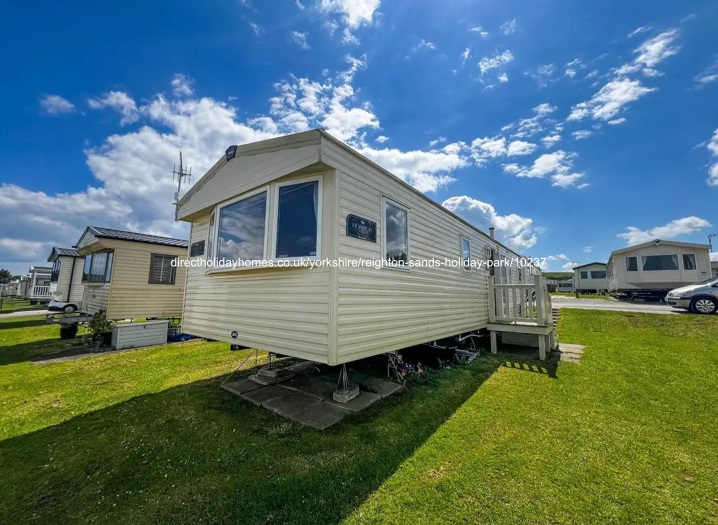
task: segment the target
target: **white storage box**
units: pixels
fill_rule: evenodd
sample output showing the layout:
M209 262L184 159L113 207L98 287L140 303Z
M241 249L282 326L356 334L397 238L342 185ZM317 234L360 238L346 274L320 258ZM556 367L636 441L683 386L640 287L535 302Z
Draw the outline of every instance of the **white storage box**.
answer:
M169 320L159 320L139 323L133 323L116 325L113 329L112 336L111 345L113 349L123 349L166 344L167 340L168 326Z

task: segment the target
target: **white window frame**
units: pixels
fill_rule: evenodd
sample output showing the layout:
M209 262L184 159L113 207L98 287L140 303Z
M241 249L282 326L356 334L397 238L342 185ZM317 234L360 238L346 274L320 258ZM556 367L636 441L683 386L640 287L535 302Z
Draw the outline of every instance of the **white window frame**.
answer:
M460 238L460 257L462 266L465 271L469 271L472 269L471 266L472 255L471 254L472 251L471 246L471 241L468 237L461 235ZM464 241L468 242L468 257L464 258Z
M245 193L230 200L221 203L216 206L213 215L215 216L214 233L214 241L215 245L213 251L213 255L208 253L209 259L218 260L219 238L221 219L221 210L226 207L259 194L266 192L267 196L267 200L265 210L265 226L263 244L263 256L262 260L266 260L268 251L268 236L270 225L270 202L271 190L270 185L266 185L257 189ZM219 267L215 270L225 270L233 268L223 268Z
M308 177L293 179L272 184L272 197L273 201L272 208L271 224L272 232L272 246L268 247L271 254L271 261L301 261L316 260L321 259L323 215L323 177L320 175ZM317 224L316 253L314 256L286 257L279 258L276 253L277 247L279 220L279 191L282 187L302 184L311 182L317 182ZM265 245L268 231L265 229Z
M381 251L382 261L388 263L386 251L387 232L386 223L386 205L389 204L406 212L406 233L407 261L404 266L384 264L381 266L387 269L403 271L410 271L411 252L410 241L411 236L410 225L410 208L384 195L383 194L381 201L380 213L382 229L381 230Z
M213 210L208 220L208 230L206 244L207 242L205 256L207 260L214 260L215 256L214 257L217 244L216 241L216 223L217 225L216 216L216 212Z

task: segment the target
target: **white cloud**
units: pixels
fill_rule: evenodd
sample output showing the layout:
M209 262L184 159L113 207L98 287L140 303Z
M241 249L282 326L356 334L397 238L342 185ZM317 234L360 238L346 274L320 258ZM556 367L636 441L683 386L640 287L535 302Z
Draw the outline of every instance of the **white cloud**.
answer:
M635 30L627 35L629 38L642 33L649 31L651 29L650 27L646 27L640 26L642 27L639 27Z
M656 88L649 88L642 85L640 81L626 78L618 78L609 82L604 86L587 102L580 103L573 107L572 111L567 120L572 121L578 121L588 117L598 120L610 121L622 111L625 106L656 90Z
M194 80L186 75L178 73L174 75L174 77L171 83L173 90L173 94L177 97L188 97L194 95L194 91L193 87Z
M531 137L543 131L546 125L555 122L547 117L558 108L547 103L543 103L533 108L534 116L518 120L517 122L511 123L503 127L501 131L517 130L510 136L513 138L522 138Z
M677 54L680 48L675 42L678 36L678 30L674 29L662 33L642 43L639 47L634 50L636 57L633 61L619 68L616 72L617 75L625 75L640 72L647 76L652 77L661 74L654 68L659 64L671 56Z
M75 111L75 106L69 101L63 97L58 95L44 95L39 102L40 106L45 113L49 115L58 115Z
M582 252L588 254L592 253L593 249L593 247L591 246L587 246L583 248Z
M579 181L584 178L584 174L578 173L572 173L573 164L576 154L559 150L555 152L544 154L538 157L530 167L522 167L516 164L507 164L503 166L504 171L523 178L549 178L552 182L552 186L564 188L575 186L581 188L587 186L583 184L578 185Z
M622 124L626 122L626 119L622 117L621 118L610 120L606 123L609 125L618 125Z
M321 0L319 7L319 11L329 14L336 14L340 15L341 21L345 26L343 33L343 42L358 44L358 39L354 36L353 31L364 25L371 26L374 22L375 16L380 4L380 0ZM335 21L331 21L335 23L335 29L338 27Z
M297 7L301 10L303 10L305 9L305 5L299 0L295 0L295 3Z
M469 29L470 32L474 32L478 33L484 38L488 38L489 34L489 32L485 31L482 27L478 26L474 26Z
M309 49L310 47L307 40L308 36L308 32L292 31L291 36L292 40L303 49Z
M543 137L541 140L545 147L547 148L551 148L561 140L561 136L558 134L554 134Z
M534 79L538 83L540 87L545 87L554 79L556 71L556 66L551 63L540 66L525 73Z
M524 155L528 155L534 152L537 148L536 144L531 143L523 141L512 141L508 146L506 154L507 156Z
M259 37L261 34L261 29L257 24L253 22L249 22L249 25L255 35L255 36Z
M570 258L566 255L562 253L561 254L551 255L547 256L547 260L554 262L554 261L563 260L570 260Z
M714 132L712 137L706 146L709 151L713 157L718 156L718 127ZM718 186L718 161L709 167L709 177L707 180L708 185L713 186Z
M572 135L576 140L583 140L590 137L593 133L591 130L580 130L573 132Z
M566 262L562 267L563 270L568 271L573 271L574 267L575 267L575 263L571 262Z
M381 144L389 140L389 139L387 136L381 135L375 138L376 142L377 142Z
M500 215L492 205L464 195L451 197L445 200L442 204L446 208L462 217L487 233L490 226L494 226L496 230L497 238L506 245L518 251L529 249L535 245L538 239L533 230L533 220L516 214Z
M469 57L470 55L470 50L471 49L467 48L461 53L462 63L463 65Z
M444 136L440 137L437 137L439 138L430 141L429 144L430 147L433 148L438 145L447 141L446 137L442 137Z
M510 35L516 32L517 28L517 21L518 20L515 19L508 21L503 24L500 26L500 30L505 34L503 35Z
M698 87L702 87L718 80L718 60L716 60L708 66L700 73L694 77L694 81L700 86Z
M110 108L118 111L121 115L120 125L123 125L132 123L138 120L140 115L135 101L130 96L123 92L117 91L110 91L98 99L87 99L88 106L93 109L101 109Z
M486 73L491 70L499 68L509 63L514 59L513 55L510 50L505 50L505 51L495 56L491 57L484 57L479 61L478 66L480 69L482 75Z
M627 226L626 232L618 234L617 237L625 239L629 246L651 241L657 239L672 239L682 235L689 235L711 226L709 222L701 218L695 216L691 216L672 221L662 226L651 228L647 230L642 230L633 226Z
M710 261L718 261L718 252L711 252L709 253Z
M507 74L505 73L503 73L498 76L498 78L499 82L503 83L508 82L509 79Z
M435 44L433 42L425 40L426 39L421 39L421 40L418 45L418 49L422 49L435 50L436 48Z
M586 67L581 61L580 59L575 59L565 65L564 75L573 78L577 75L579 69L585 69Z

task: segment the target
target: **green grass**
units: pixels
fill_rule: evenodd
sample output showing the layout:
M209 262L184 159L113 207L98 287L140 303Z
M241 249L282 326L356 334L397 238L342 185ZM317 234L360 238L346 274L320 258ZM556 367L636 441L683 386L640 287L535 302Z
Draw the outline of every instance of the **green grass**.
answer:
M592 294L579 294L579 299L597 299L613 301L615 299L608 295ZM575 298L576 294L571 292L553 292L549 295L554 296L568 297Z
M0 308L0 312L5 313L9 313L20 310L26 310L43 309L47 306L43 305L35 305L31 306L29 300L9 298L3 296L2 301L2 307Z
M242 357L219 343L191 342L40 366L16 358L0 368L0 522L196 523L200 522L321 524L430 523L715 523L718 519L718 337L718 316L668 316L563 309L560 327L561 341L587 344L582 365L543 364L506 357L480 358L471 365L430 374L428 380L322 432L294 425L217 388ZM43 347L47 333L24 337L25 343ZM0 353L7 351L8 338L0 340ZM7 329L34 331L36 326Z

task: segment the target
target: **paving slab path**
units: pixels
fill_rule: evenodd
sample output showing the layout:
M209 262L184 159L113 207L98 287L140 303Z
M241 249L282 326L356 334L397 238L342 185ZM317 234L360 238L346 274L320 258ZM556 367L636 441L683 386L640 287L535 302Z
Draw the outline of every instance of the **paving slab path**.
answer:
M577 299L572 297L558 296L551 296L552 308L570 308L599 310L667 314L681 314L686 312L680 309L675 309L667 305L660 303L633 303L615 300L593 299Z

